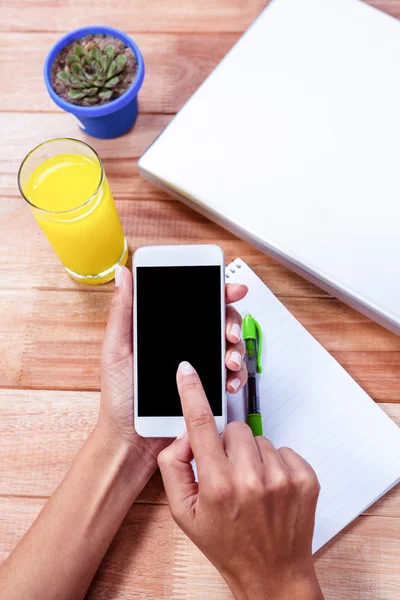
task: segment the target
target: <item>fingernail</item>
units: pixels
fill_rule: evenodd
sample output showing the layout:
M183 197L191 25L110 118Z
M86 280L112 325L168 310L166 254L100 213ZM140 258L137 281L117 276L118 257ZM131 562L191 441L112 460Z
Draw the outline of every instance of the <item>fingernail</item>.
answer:
M184 361L180 363L178 368L179 372L183 375L189 375L195 373L195 370L189 362L185 361Z
M239 324L237 323L233 323L230 330L230 335L233 337L235 337L237 341L240 341L241 335L241 328Z
M229 385L235 392L237 391L240 385L240 379L238 378L236 378L232 380Z
M230 356L230 360L236 364L240 367L242 362L242 359L240 353L237 351L233 351Z
M177 439L179 440L183 440L187 438L188 437L187 430L184 430L178 437Z
M115 268L115 285L116 287L120 287L123 281L124 275L124 269L121 265L117 264Z

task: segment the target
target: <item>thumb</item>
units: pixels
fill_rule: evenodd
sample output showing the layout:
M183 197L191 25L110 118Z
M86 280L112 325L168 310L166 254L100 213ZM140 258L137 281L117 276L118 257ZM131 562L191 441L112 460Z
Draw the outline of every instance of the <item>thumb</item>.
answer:
M158 458L158 462L172 515L178 522L181 518L187 511L191 509L197 498L198 488L191 462L193 458L193 454L187 433L186 431L182 436L178 438L168 447L159 454Z
M115 281L116 287L110 308L102 352L102 365L109 366L123 360L133 353L132 329L133 322L132 305L132 296L133 284L131 271L123 266L117 265L115 275Z

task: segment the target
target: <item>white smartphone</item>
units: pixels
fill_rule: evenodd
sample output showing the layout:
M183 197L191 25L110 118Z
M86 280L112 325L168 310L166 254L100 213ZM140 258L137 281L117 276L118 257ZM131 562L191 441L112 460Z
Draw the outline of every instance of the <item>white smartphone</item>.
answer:
M134 405L135 429L142 437L176 437L186 430L176 383L176 373L180 361L189 361L199 374L216 421L218 431L222 432L226 424L225 339L225 265L223 250L215 245L142 246L135 253L133 259L134 293L133 309L134 355L134 378L135 400Z

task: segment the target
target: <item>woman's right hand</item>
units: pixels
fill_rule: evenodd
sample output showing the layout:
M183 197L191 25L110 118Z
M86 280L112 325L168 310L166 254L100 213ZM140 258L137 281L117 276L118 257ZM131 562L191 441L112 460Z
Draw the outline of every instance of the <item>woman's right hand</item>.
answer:
M276 450L270 441L263 437L254 438L248 425L236 422L229 424L220 440L211 410L198 375L188 363L182 363L178 369L177 382L188 432L162 452L158 459L172 514L176 522L222 574L237 600L323 600L312 560L312 541L319 488L317 477L308 463L288 447ZM196 459L199 483L196 483L190 460Z

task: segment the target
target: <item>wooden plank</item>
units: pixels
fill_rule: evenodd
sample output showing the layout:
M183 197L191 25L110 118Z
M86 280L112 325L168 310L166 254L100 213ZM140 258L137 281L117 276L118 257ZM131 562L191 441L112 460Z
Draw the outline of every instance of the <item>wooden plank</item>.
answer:
M119 199L166 199L170 197L140 177L136 162L140 156L166 126L173 117L162 115L146 115L140 114L133 130L123 137L111 140L99 140L85 135L70 115L60 112L36 115L26 113L0 113L0 128L4 140L0 150L0 192L2 196L20 198L16 178L19 167L26 154L36 146L46 140L61 137L70 137L86 141L98 152L102 160L115 197Z
M88 598L94 600L137 598L144 600L164 599L177 600L202 600L208 597L218 600L232 600L232 596L219 574L201 553L175 525L166 506L144 505L135 504L128 514L109 550L89 591ZM399 597L400 575L399 569L400 551L398 540L400 536L400 519L392 519L372 517L360 517L316 555L316 566L326 600L353 600L358 597L367 600L393 600ZM42 508L44 501L40 499L18 499L0 498L0 562L4 561Z
M99 393L90 393L57 391L22 390L0 390L0 496L19 496L46 497L50 496L67 472L74 457L96 423L98 413ZM385 517L400 517L400 485L367 511L367 514ZM138 502L167 503L158 472L139 497ZM381 408L400 426L400 404L380 404Z
M22 288L41 287L66 288L80 288L63 274L58 261L34 222L26 205L20 195L16 183L16 175L21 161L27 152L45 139L62 136L75 137L89 142L101 156L115 199L135 202L145 200L141 204L130 207L119 204L121 217L132 249L144 243L179 243L183 241L192 241L222 243L227 254L227 261L240 256L249 262L265 280L274 292L283 295L314 296L329 297L326 293L278 264L231 234L185 207L140 177L137 167L137 159L168 123L171 117L162 115L140 115L133 131L117 140L96 140L84 135L67 114L43 114L32 119L32 115L15 113L0 113L0 128L4 133L4 142L0 148L0 197L4 195L5 199L0 204L0 234L4 250L1 270L4 287ZM15 259L18 255L19 270L15 270ZM149 201L155 201L158 205L150 206ZM97 288L102 291L111 289L107 287ZM20 271L24 272L24 277L20 277Z
M76 454L96 424L99 410L99 393L65 392L18 390L0 390L0 496L22 496L45 497L50 496L66 474ZM167 503L158 471L138 498L137 502Z
M99 390L99 357L111 296L96 290L72 291L38 288L25 290L22 297L18 289L3 289L0 293L0 310L8 317L0 322L0 349L4 362L0 367L0 382L3 387L25 387L54 389ZM375 400L399 400L399 386L400 338L386 330L334 299L284 297L282 302L320 342L328 351L345 352L346 361L357 381L359 375L364 387ZM154 242L172 236L168 225L163 223L161 210L154 218L155 229ZM379 354L380 376L370 369L372 358L366 363L356 357L353 362L351 355L355 352ZM187 234L180 228L180 240L197 241L188 227ZM32 268L34 273L38 273L43 266L37 262ZM204 228L198 228L204 242ZM155 207L152 201L149 205L150 212ZM224 248L224 240L218 239Z
M21 205L22 200L14 199L1 204L3 213L0 229L5 250L2 271L3 290L1 300L3 311L11 317L2 323L0 344L3 352L3 386L26 385L45 386L40 366L43 350L38 324L41 319L31 322L31 316L43 310L55 316L47 324L53 331L58 319L76 319L75 313L82 310L82 306L92 306L93 310L80 319L80 329L66 327L65 335L73 338L70 353L65 354L65 344L51 344L52 333L42 322L43 345L49 344L48 350L55 359L52 363L54 377L61 376L56 389L71 385L68 368L63 367L63 357L72 356L69 365L80 363L79 389L98 389L97 372L99 351L108 309L109 299L100 297L106 291L112 291L113 284L94 290L75 285L63 271L26 207ZM211 242L217 241L224 248L228 260L240 255L251 264L274 292L281 296L288 307L355 377L376 400L394 400L399 398L399 339L338 301L319 300L316 304L302 299L290 302L290 296L319 296L320 291L228 233L177 202L119 202L118 206L131 248L147 243L151 240L155 243L176 243L184 241ZM50 296L39 294L40 290L57 289L84 289L76 295L65 298L53 291ZM5 292L7 288L29 288L22 304L17 291ZM31 362L31 356L41 356L36 362L37 373ZM84 365L78 357L85 354ZM90 291L90 301L83 294ZM89 343L93 355L87 353ZM18 255L18 269L14 262Z
M34 118L28 114L4 113L0 115L0 128L4 133L4 142L0 149L0 187L7 200L1 202L0 236L4 247L2 270L3 287L23 288L40 287L79 289L63 272L57 259L33 220L17 189L15 176L23 156L37 144L48 138L60 136L74 136L90 142L101 155L115 197L122 200L130 200L132 206L128 207L119 203L120 214L132 249L144 243L178 243L183 241L216 242L223 246L229 260L240 256L252 266L276 294L286 296L309 296L328 297L321 290L273 261L224 230L176 202L140 177L137 169L136 160L167 124L171 118L161 115L140 115L137 124L131 133L116 140L96 140L84 135L67 114L43 114ZM109 290L111 286L96 288L101 291ZM133 205L136 200L146 200L139 205ZM18 270L14 265L18 255ZM150 205L149 201L156 201L156 205Z
M28 307L25 302L21 302L19 311L16 313L14 304L15 300L11 295L6 296L0 289L0 297L1 315L4 315L0 322L0 385L4 385L7 380L12 381L18 386L19 371L23 356L25 344Z
M174 542L177 528L170 517L169 510L166 506L136 505L132 507L112 544L92 585L87 598L99 600L109 598L117 599L138 598L145 600L172 598L171 592L175 580L174 570L179 568L180 560L175 554ZM0 562L3 562L36 517L45 503L44 499L30 499L0 498Z
M399 543L400 535L400 519L365 517L360 517L317 553L316 562L317 573L323 590L325 594L325 600L354 600L359 598L375 600L394 600L400 598L400 573L398 566L400 547Z
M31 290L25 291L22 303L20 291L2 290L0 298L0 307L9 317L1 323L0 347L5 362L1 369L1 381L3 386L10 387L16 386L53 389L99 390L99 357L111 296L98 291L82 292ZM351 351L382 353L395 349L396 360L400 360L400 339L369 321L362 321L354 311L342 322L335 320L335 313L340 312L335 302L318 299L288 299L283 300L286 305L320 341L329 350L345 350L348 365ZM385 353L380 360L381 365L387 367L387 373L383 368L376 388L376 377L373 372L371 380L368 365L354 361L352 371L356 379L359 372L365 387L375 400L380 400L380 392L385 384L385 399L399 400L398 376L393 378L393 365L385 363ZM316 324L306 319L310 310L319 315L322 303L326 320Z
M178 35L154 34L136 34L131 34L142 51L146 67L146 75L139 97L141 112L175 113L179 110L238 39L239 35L230 33ZM0 78L0 91L2 99L0 106L3 111L60 111L50 98L45 87L42 71L45 58L47 53L60 36L53 33L6 33L2 34L0 38L0 49L3 67L6 67L7 77ZM78 22L74 16L74 28Z
M237 33L230 33L225 18L218 33L212 33L211 19L207 35L198 32L201 28L199 18L197 32L189 34L139 33L140 28L130 33L142 51L146 66L146 76L140 95L140 111L148 112L174 113L178 111L235 43L246 26L239 28ZM32 8L29 12L30 28L22 34L12 26L5 29L0 39L0 50L3 64L7 66L7 78L0 79L1 111L53 111L58 110L48 95L43 81L42 68L47 52L59 38L59 34L43 31L43 25L48 19L41 22L40 33L35 32L30 17L47 9L47 2L36 10ZM72 12L68 4L62 5L68 15L74 14L72 29L83 20L77 20L75 13L81 9L92 24L92 16L83 3L79 3ZM380 8L389 8L396 7L396 15L400 17L399 2L391 4L377 1ZM260 12L260 0L253 0L253 7L249 7L250 13L254 15ZM15 7L18 2L12 5L20 14L19 23L23 22L27 12ZM247 17L245 7L246 3L243 7L244 20L248 26L253 19ZM124 19L123 23L140 23L141 19L131 21ZM7 20L1 21L0 28L4 27ZM156 10L151 2L151 10L154 15ZM191 4L187 5L189 12L193 11ZM214 4L220 11L220 2ZM61 6L57 9L57 15L62 11ZM52 31L55 20L51 19ZM36 4L42 4L41 0L36 0ZM196 12L201 13L205 8L202 3L202 10ZM6 14L12 12L8 6ZM160 23L159 19L154 19L154 23Z
M390 332L348 306L337 299L317 299L313 302L306 303L300 298L282 298L283 303L290 311L328 351L334 351L367 351L381 350L399 353L400 349L400 337ZM400 360L396 364L397 370L400 366Z
M287 296L304 296L326 297L325 293L278 264L220 227L177 202L167 201L117 201L118 208L131 251L141 245L151 243L219 243L224 249L228 261L240 256L253 265L275 293ZM0 203L0 234L3 244L3 260L1 268L2 280L2 289L66 289L100 293L113 291L113 284L99 287L94 290L75 283L67 276L44 236L21 198L14 198ZM14 263L18 255L18 270Z
M220 227L181 204L164 195L163 201L155 194L154 199L116 201L131 252L140 245L152 243L218 243L223 247L228 261L240 256L249 263L268 284L274 293L285 296L316 297L329 297L324 292L282 266ZM28 207L21 197L3 199L0 203L0 234L3 250L1 267L2 289L66 289L90 291L86 286L76 284L67 276L60 263L32 216ZM96 288L96 292L112 292L113 284ZM112 187L116 187L113 176L110 180ZM18 268L16 268L16 257L18 257Z
M73 4L73 11L70 3L57 3L49 20L48 11L51 5L47 0L35 0L30 2L28 12L24 0L15 0L11 3L2 0L0 6L4 5L0 27L1 31L52 31L65 32L80 26L87 26L96 23L104 23L110 26L130 30L133 26L135 32L149 31L156 32L208 32L231 31L240 32L246 29L268 3L268 0L253 0L246 2L239 0L204 0L199 4L189 3L184 0L171 0L167 3L162 0L154 0L150 3L143 0L121 4L113 4L111 9L109 4L103 1L94 4L88 0ZM369 4L395 17L400 18L400 6L398 0L364 0Z
M398 351L376 352L359 352L333 351L332 354L344 368L348 371L367 392L377 398L382 402L386 402L400 401L400 354ZM394 396L392 392L398 390Z
M24 0L14 0L11 4L3 0L0 5L4 5L0 27L1 31L55 31L64 33L77 27L88 26L97 23L137 32L210 32L231 31L240 32L246 29L268 3L268 0L253 0L246 2L239 0L204 0L200 3L189 3L184 0L173 0L166 3L162 0L154 0L150 3L145 0L118 4L105 1L94 3L89 0L71 3L50 2L46 0L30 0L28 12ZM49 18L49 11L52 7L51 18Z

